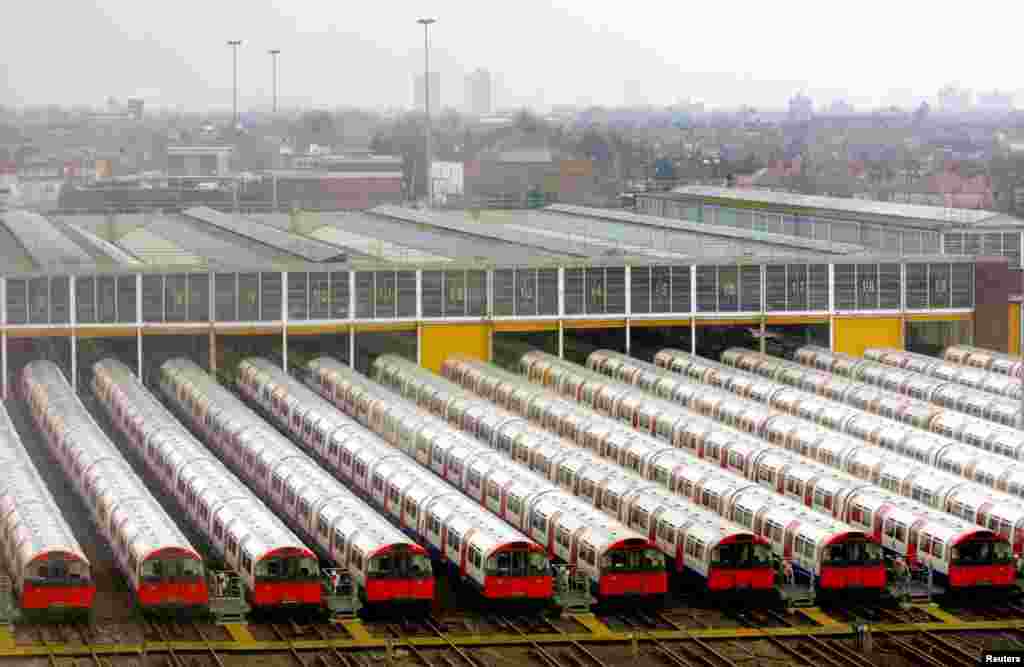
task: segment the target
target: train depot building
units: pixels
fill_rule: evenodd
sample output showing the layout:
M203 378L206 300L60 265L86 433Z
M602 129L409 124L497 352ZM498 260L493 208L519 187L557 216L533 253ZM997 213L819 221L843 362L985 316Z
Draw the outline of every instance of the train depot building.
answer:
M679 193L641 195L637 212L556 205L537 211L427 211L388 205L360 212L231 213L200 207L173 212L48 216L17 210L0 213L4 274L0 279L0 330L5 394L24 363L41 356L54 359L74 380L97 359L113 355L142 374L174 355L186 354L209 370L230 372L239 357L258 353L296 364L311 355L329 353L365 372L379 354L395 353L435 370L448 355L462 353L508 365L530 347L582 362L593 349L609 348L650 360L659 348L671 346L714 357L735 344L774 353L810 343L857 355L870 347L893 347L934 354L951 345L968 343L1016 354L1021 351L1020 220L965 211L968 221L937 222L945 209L804 197L797 216L789 194L685 187ZM899 240L899 252L875 242L879 235Z

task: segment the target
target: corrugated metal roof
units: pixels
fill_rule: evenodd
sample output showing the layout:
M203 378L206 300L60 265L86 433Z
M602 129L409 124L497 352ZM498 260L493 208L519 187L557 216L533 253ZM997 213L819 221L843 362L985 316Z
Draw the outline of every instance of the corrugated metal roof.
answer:
M347 248L355 250L364 255L395 263L416 263L451 262L451 258L433 254L405 246L378 239L355 234L330 225L323 225L309 234L308 236Z
M73 266L77 267L95 265L93 258L40 214L20 210L14 210L3 213L3 222L38 267L43 269Z
M312 262L336 262L344 260L344 254L341 249L320 241L296 236L277 228L263 224L255 220L222 213L207 207L196 207L185 210L183 214L188 217L203 222L264 244L272 248L292 254Z
M726 188L707 186L684 186L673 190L677 194L690 196L729 199L803 208L834 211L844 213L893 218L902 218L919 224L915 226L942 227L953 225L971 225L1000 214L994 211L944 208L939 206L932 206L797 194L755 189Z
M656 216L638 214L630 212L570 205L556 204L544 208L547 213L559 213L586 218L615 222L624 237L630 238L629 227L648 228L642 235L657 240L660 230L678 237L686 243L702 240L725 239L761 247L767 250L778 248L795 252L804 251L829 254L844 254L862 252L866 249L861 245L816 240L793 236L718 225L712 225ZM567 221L561 219L560 224L569 225ZM551 225L555 220L549 220L545 223Z
M428 211L410 209L395 206L383 205L370 210L372 214L385 216L419 225L425 225L481 239L492 239L526 248L553 251L561 255L582 258L604 256L609 249L604 245L588 245L581 239L575 241L555 239L537 234L532 235L522 230L506 229L502 224L494 223L473 222L462 212Z
M0 261L3 267L9 267L14 270L29 272L35 271L38 268L33 261L30 255L26 253L16 237L9 231L5 225L0 224Z
M575 256L557 252L551 247L533 248L519 244L508 243L493 239L470 236L431 226L412 224L401 220L359 213L322 213L319 219L326 223L344 230L444 256L454 260L470 262L479 259L495 263L523 264L546 260L569 259Z
M97 235L93 232L73 225L69 223L63 223L65 230L73 237L77 235L77 241L84 244L89 244L113 263L126 266L137 266L144 263L121 248Z
M144 227L131 232L118 240L117 244L149 264L157 266L183 265L194 266L205 266L205 258L192 253L169 240L155 234Z
M240 267L245 266L258 266L281 261L303 261L293 254L277 250L221 229L179 216L157 216L148 222L146 228L151 232L164 238L184 248L194 249L205 256L210 264Z

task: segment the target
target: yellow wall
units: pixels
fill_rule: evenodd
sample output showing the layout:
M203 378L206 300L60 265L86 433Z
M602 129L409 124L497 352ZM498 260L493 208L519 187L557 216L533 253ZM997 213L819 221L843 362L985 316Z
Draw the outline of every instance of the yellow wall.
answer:
M1009 303L1008 332L1008 353L1017 356L1021 355L1021 304Z
M859 357L863 355L864 350L870 347L885 347L902 349L902 331L903 325L900 318L835 318L833 325L834 337L834 351L849 354Z
M421 362L423 367L438 373L442 363L449 355L460 354L490 362L490 349L491 327L485 324L431 324L422 326L421 351Z

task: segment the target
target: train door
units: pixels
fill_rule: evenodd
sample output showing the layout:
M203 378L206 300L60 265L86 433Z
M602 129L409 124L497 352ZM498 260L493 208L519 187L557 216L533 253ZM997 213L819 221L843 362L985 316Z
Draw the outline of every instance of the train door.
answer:
M919 542L921 538L921 528L924 522L922 519L911 524L907 541L907 559L910 561L915 559L919 548Z
M793 520L785 528L783 538L783 552L784 558L788 559L792 558L795 538L800 525L799 520Z

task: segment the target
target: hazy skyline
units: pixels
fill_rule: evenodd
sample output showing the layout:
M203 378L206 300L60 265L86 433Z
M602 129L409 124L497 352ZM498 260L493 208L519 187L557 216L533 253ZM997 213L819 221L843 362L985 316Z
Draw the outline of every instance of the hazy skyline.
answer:
M920 3L865 1L839 8L797 0L780 5L747 3L701 6L644 1L629 3L524 0L498 4L443 0L430 4L405 1L353 5L319 0L274 0L154 3L123 0L43 2L21 4L9 16L0 43L0 102L10 104L100 104L110 96L123 99L140 93L150 106L224 110L231 106L231 58L226 39L245 40L239 51L239 107L266 108L270 101L270 48L281 48L279 89L282 105L405 107L412 105L412 74L423 70L423 33L415 18L426 15L439 19L431 29L432 69L441 72L442 106L462 106L464 75L480 66L497 73L502 83L496 94L498 106L589 102L608 105L645 101L659 106L692 96L722 108L744 104L781 109L794 91L805 90L821 108L840 96L861 107L933 100L939 87L951 82L979 91L998 89L1015 92L1021 87L1011 52L1024 10L1013 4L979 2L953 13Z

